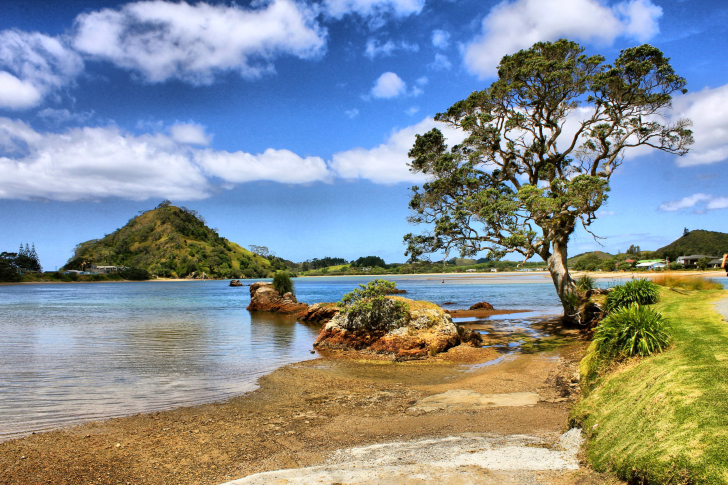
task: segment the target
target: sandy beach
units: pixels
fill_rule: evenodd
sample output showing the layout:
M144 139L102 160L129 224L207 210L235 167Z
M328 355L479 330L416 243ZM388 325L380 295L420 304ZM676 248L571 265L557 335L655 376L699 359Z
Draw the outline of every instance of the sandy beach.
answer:
M84 424L0 443L0 484L56 483L61 484L95 483L110 484L217 484L262 472L321 464L340 449L386 443L457 436L498 436L527 435L542 440L555 440L566 431L569 405L578 397L578 385L573 379L586 344L576 330L559 331L553 322L543 321L539 324L560 342L553 351L499 356L494 350L457 347L435 359L422 362L398 363L357 354L321 355L319 359L290 365L259 379L259 389L229 401ZM416 406L424 399L450 391L498 395L525 393L536 396L531 404L477 407L466 403L423 411ZM583 468L574 470L521 472L516 483L598 484L610 479ZM493 474L493 480L504 480L511 475Z

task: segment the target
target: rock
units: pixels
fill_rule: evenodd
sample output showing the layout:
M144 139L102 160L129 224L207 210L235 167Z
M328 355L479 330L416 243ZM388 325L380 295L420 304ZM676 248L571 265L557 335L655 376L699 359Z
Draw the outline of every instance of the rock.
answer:
M299 303L294 295L290 292L286 293L282 296L278 293L270 282L255 282L250 287L251 302L247 308L250 311L263 311L288 314L294 314L299 313L307 309L308 305L304 303Z
M238 280L231 280L229 286L234 287L241 287L244 285Z
M321 331L314 345L316 349L339 350L353 350L392 355L397 360L409 360L426 358L463 343L459 327L453 323L452 318L436 305L425 302L417 302L399 297L392 298L387 297L382 304L375 305L371 310L354 315L347 313L339 313L332 318ZM411 310L402 314L396 302L406 302ZM468 334L468 339L476 339Z
M394 288L386 292L386 294L405 294L408 292L406 291L407 290Z
M470 310L494 310L494 307L490 304L486 302L480 302L470 307Z
M298 320L306 322L326 323L339 313L339 308L332 304L316 303L318 304L311 305L297 315Z

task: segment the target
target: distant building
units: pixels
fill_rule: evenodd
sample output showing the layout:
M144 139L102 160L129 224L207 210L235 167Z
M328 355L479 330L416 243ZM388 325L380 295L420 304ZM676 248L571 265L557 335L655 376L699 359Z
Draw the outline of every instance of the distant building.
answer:
M643 262L636 264L636 268L644 269L648 270L652 270L660 268L665 268L666 266L665 262L659 261L650 261L646 262Z
M467 269L466 272L476 272L476 269L474 269L470 268L472 269Z
M498 269L496 268L491 268L491 270L489 271L494 272L498 272Z
M712 267L713 262L717 259L720 263L722 260L716 256L701 255L681 256L677 258L677 263L682 265L686 267L691 267L696 266L699 260L705 258L710 258L712 262L708 265Z

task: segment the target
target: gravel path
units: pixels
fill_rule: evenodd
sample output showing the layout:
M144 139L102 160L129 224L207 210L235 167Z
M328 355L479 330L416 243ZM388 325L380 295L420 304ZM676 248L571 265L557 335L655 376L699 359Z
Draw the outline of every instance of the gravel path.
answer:
M728 321L728 298L724 298L726 299L719 300L715 305L715 310L721 314L723 315L725 320Z

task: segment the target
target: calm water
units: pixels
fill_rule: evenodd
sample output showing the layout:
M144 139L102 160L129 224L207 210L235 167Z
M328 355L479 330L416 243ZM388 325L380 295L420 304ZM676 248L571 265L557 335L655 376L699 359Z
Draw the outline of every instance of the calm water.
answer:
M88 420L127 415L225 399L255 389L257 378L285 364L316 357L310 353L319 328L295 323L292 319L268 314L252 314L245 309L249 302L249 288L229 288L226 281L152 282L0 286L0 439ZM532 309L544 314L560 313L551 281L535 275L522 275L514 285L510 279L492 279L485 284L451 276L428 278L406 276L393 278L410 298L429 300L450 308L465 308L478 301L488 301L497 308ZM297 297L303 302L335 301L368 278L300 278L295 280Z

